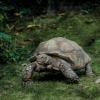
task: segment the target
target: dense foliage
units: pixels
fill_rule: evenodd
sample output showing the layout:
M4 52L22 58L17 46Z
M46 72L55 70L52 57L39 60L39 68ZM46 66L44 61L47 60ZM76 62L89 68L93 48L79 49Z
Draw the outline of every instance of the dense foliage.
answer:
M18 62L27 58L28 56L29 51L28 53L28 51L30 47L28 45L28 49L27 46L23 47L25 46L21 46L18 44L16 39L17 39L15 36L2 32L0 34L0 64L12 63L13 62Z
M0 28L2 29L0 30L5 31L0 33L0 41L1 39L0 46L0 50L1 50L0 54L1 60L0 62L3 63L14 62L18 62L21 60L22 60L26 59L32 55L35 49L38 45L41 42L47 40L51 38L60 36L65 37L72 40L76 41L78 43L86 50L90 53L96 55L98 55L100 52L99 47L100 39L99 41L100 37L99 31L100 33L99 24L100 26L100 21L99 19L95 19L95 17L91 18L90 15L83 15L79 14L75 15L72 11L71 13L63 15L54 16L42 18L41 17L33 18L32 21L30 21L26 19L26 23L23 19L25 17L19 18L18 18L16 22L9 23L5 23L3 27ZM9 20L9 19L10 18L6 19ZM13 19L16 20L16 19L17 18Z

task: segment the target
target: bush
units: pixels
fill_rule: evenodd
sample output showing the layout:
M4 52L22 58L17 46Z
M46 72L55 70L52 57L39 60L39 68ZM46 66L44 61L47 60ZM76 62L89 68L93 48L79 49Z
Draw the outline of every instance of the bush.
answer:
M8 60L10 57L10 53L11 43L12 37L9 35L5 33L2 33L1 31L0 36L0 56L1 60L0 58L0 63L4 63L9 61Z
M28 49L26 48L20 47L17 43L16 45L16 40L14 36L12 36L6 33L1 32L0 35L0 63L3 64L11 62L16 62L21 60L25 58L24 57L28 54L26 53Z

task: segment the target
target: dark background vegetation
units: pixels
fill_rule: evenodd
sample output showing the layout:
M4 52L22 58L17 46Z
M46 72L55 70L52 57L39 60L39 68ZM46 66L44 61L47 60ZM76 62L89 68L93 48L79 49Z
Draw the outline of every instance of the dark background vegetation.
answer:
M42 0L1 0L0 3L0 31L1 29L0 36L0 42L1 40L0 48L1 52L0 57L1 58L0 63L4 63L19 61L24 59L25 58L26 58L31 54L41 41L45 40L47 37L50 38L55 36L54 32L49 33L51 30L57 32L55 33L59 35L55 35L57 36L63 36L67 37L70 33L73 37L74 34L77 34L81 36L81 34L85 36L83 38L87 41L83 41L82 45L87 46L91 46L99 36L99 27L97 24L100 23L97 21L96 23L96 20L100 15L100 9L99 4L100 6L100 1L88 0ZM65 27L72 26L73 35L72 32L69 32L68 34L64 34L69 31L64 31L66 32L62 33L56 31L57 25L62 25ZM51 22L50 23L46 28L47 29L42 29L45 27L42 25L49 24L47 23L41 22L42 19L45 21L46 18L41 18L41 17L45 16L49 17L51 16L55 17L50 19L56 20ZM92 24L96 24L93 28L87 30L90 30L94 29L94 30L90 32L91 34L87 31L88 33L88 35L82 31L85 31L85 26L89 26L89 24L92 25ZM20 38L22 40L16 39L20 37L22 37L26 38L23 40ZM80 26L79 24L84 24L84 29L79 28L83 26L83 25ZM34 23L28 26L28 22L32 22ZM24 36L28 34L30 34L30 37ZM67 25L68 23L74 25ZM74 19L75 15L77 18ZM25 44L30 43L26 46ZM80 12L81 16L77 14L79 14ZM83 16L84 18L82 19L81 17ZM83 20L84 20L84 22L80 22ZM35 22L36 20L36 24L35 26ZM49 18L47 20L49 21ZM98 28L98 29L96 29L94 28ZM23 35L23 36L20 35L24 34ZM23 47L24 45L25 47L25 48ZM66 21L65 23L63 22ZM25 28L28 27L27 29ZM62 29L63 31L63 26Z
M53 100L62 100L60 99L67 100L73 100L73 98L77 100L99 100L100 98L99 94L100 92L100 88L99 90L100 85L95 84L95 80L100 74L100 1L98 0L0 0L0 100L31 100L32 98L36 98L33 100L48 100L46 99ZM72 40L77 42L78 44L82 46L85 51L89 54L92 59L92 66L97 76L92 78L81 77L81 81L79 85L71 84L67 85L64 81L63 77L54 76L45 74L38 75L36 74L37 78L33 85L30 89L23 90L23 89L20 84L20 76L22 68L23 68L21 64L25 62L26 63L28 62L28 58L31 57L36 48L40 42L47 40L54 37L58 37L60 36L65 37ZM57 79L55 78L58 77Z

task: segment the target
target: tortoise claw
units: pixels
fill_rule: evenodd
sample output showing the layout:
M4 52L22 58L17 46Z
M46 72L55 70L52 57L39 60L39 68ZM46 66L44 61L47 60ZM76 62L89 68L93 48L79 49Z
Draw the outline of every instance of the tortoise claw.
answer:
M28 81L23 81L22 84L23 87L31 86L33 82L30 80Z

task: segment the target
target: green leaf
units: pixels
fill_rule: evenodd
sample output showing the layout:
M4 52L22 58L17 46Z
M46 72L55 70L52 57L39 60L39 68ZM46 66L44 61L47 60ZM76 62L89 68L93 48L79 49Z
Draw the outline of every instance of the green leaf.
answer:
M0 32L0 40L7 42L10 42L12 38L9 34L2 32Z

